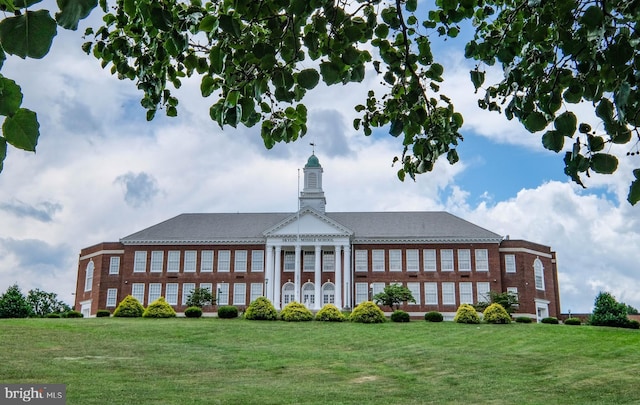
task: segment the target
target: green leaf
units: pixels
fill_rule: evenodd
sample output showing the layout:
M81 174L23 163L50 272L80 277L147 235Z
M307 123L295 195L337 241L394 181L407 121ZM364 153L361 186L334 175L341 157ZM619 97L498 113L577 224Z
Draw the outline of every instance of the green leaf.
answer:
M6 140L2 137L0 137L0 174L2 171L3 167L3 163L6 157L7 149L7 144Z
M483 72L476 70L472 70L474 71L470 71L471 80L476 90L477 90L481 87L484 82L485 78L485 72Z
M216 88L214 79L210 76L204 76L202 79L200 87L201 93L203 97L207 97L211 95Z
M21 15L3 19L0 23L0 42L7 53L23 58L27 57L39 59L45 56L49 51L54 37L57 33L57 27L56 23L47 10L40 10L34 12L28 11Z
M584 13L581 19L582 24L583 24L589 29L594 29L602 25L604 20L604 15L603 11L600 7L593 5L588 8Z
M297 77L297 81L300 86L308 90L313 89L318 84L320 77L319 73L314 69L304 69L298 73Z
M4 137L8 143L17 148L29 151L35 151L39 135L39 125L36 113L27 109L21 108L11 117L7 117L4 122L2 128Z
M0 76L0 115L11 116L17 112L21 104L23 97L20 86L17 85L15 81L4 77Z
M640 180L636 179L631 183L627 199L630 204L634 205L640 201ZM1 170L1 165L0 168Z
M579 128L579 132L585 134L591 132L592 128L589 124L585 123L580 123Z
M324 82L328 85L339 83L342 81L341 70L339 66L334 62L322 62L320 65L320 72L322 76Z
M569 137L573 136L577 128L577 118L573 112L568 111L559 115L554 121L554 125L556 129L561 135Z
M590 163L590 167L596 172L602 174L611 174L615 172L617 168L618 164L618 159L614 156L609 154L601 153L596 153L591 156Z
M611 121L613 117L614 107L612 103L607 99L602 99L598 104L595 110L597 116L602 119L605 123Z
M564 136L561 132L554 130L548 130L542 137L542 141L543 145L546 149L551 150L557 152L561 151L564 145Z
M227 33L237 38L241 35L242 31L240 21L233 16L225 14L219 15L219 25L222 30Z
M600 136L594 136L589 134L587 136L589 148L591 152L596 152L600 151L604 149L605 143L604 138Z
M416 11L418 1L416 0L407 0L405 6L406 10L410 12L412 12Z
M389 132L392 136L396 137L400 135L402 133L404 126L404 120L400 118L397 118L391 122L391 124Z
M542 113L538 112L531 112L526 118L523 123L526 129L532 133L540 131L547 127L547 121L545 117Z
M95 0L57 0L57 3L60 9L60 12L56 13L55 17L59 25L66 29L75 30L77 29L79 20L86 18L97 5L99 1Z
M168 31L171 27L173 23L173 17L170 11L169 11L160 5L154 2L150 8L150 19L154 27L160 30L164 31Z
M213 15L206 15L201 21L199 25L199 30L201 31L208 32L212 32L218 28L218 23L219 21L217 17Z

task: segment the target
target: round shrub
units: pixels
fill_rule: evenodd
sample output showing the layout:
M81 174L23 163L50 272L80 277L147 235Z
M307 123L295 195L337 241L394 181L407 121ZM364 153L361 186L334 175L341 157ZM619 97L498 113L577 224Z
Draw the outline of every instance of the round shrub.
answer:
M84 315L83 314L79 312L74 310L72 310L65 312L63 315L63 317L68 318L83 318Z
M237 318L238 316L238 308L235 306L230 305L226 305L224 306L220 306L218 309L218 317L221 318L226 319L230 319Z
M110 311L105 309L101 309L103 310L98 310L96 313L96 317L110 317L111 315Z
M525 316L518 316L520 317L516 317L515 320L518 323L532 323L533 321L533 319L529 317Z
M316 315L315 319L318 321L333 322L341 322L345 320L345 317L339 309L335 305L331 304L326 304Z
M493 303L486 308L483 314L483 318L487 323L496 324L507 324L511 322L511 317L508 313L503 306L498 303Z
M550 324L559 324L559 322L557 318L553 317L546 317L541 320L541 323Z
M259 297L252 302L247 308L244 315L245 319L252 320L277 320L277 312L275 308L271 302L265 297Z
M370 301L364 301L354 308L350 316L350 321L360 323L382 323L386 322L386 319L384 313L374 302Z
M394 322L410 322L410 315L406 312L402 310L395 310L391 315L391 320Z
M184 312L185 317L192 318L199 318L201 317L203 313L201 308L196 306L193 306L186 308Z
M628 320L624 327L626 328L633 329L640 329L640 322L636 320Z
M582 321L578 318L567 318L564 322L565 325L581 325Z
M454 318L454 322L459 323L472 324L476 324L480 323L480 318L477 312L474 307L469 304L461 304L458 309Z
M444 319L443 315L440 312L436 311L431 311L426 313L425 313L424 317L426 322L442 322Z
M160 297L152 302L144 311L142 316L145 318L167 318L176 317L176 313L174 309L167 303L164 297Z
M296 302L291 302L285 306L280 313L281 319L288 322L292 322L313 321L313 315L310 310L300 303Z
M57 313L50 313L45 315L45 318L61 318L61 314Z
M118 305L113 314L114 317L141 317L144 311L144 308L140 302L135 298L131 295L127 295Z

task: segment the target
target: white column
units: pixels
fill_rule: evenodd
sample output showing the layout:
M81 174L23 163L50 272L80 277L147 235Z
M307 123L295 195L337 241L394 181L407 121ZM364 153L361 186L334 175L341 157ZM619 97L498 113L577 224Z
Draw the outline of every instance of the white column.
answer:
M321 254L322 254L320 245L316 245L315 248L315 265L314 263L315 269L315 277L314 281L315 289L314 293L315 295L315 302L313 306L313 310L319 310L322 305L321 282Z
M281 292L282 288L281 283L281 274L282 270L281 261L281 246L276 244L275 249L274 279L273 284L274 298L272 303L278 311L281 307Z
M273 285L275 284L274 273L274 268L273 245L266 245L266 261L265 284L265 289L264 296L268 299L273 303L274 299L273 290L274 290Z
M344 246L344 264L343 268L344 274L344 282L342 287L344 294L344 302L348 307L352 307L353 301L351 292L354 290L351 267L351 249L349 244Z
M342 308L342 299L344 287L343 289L342 284L342 271L341 245L336 245L334 254L335 258L335 278L334 282L335 286L335 301L334 303L337 308L341 310Z
M294 279L294 286L295 290L294 295L294 300L300 303L301 301L300 295L301 291L301 247L298 241L295 247L295 256Z

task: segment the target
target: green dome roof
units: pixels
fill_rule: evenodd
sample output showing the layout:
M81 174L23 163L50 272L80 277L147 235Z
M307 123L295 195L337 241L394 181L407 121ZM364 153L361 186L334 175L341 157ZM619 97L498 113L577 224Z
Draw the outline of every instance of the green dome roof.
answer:
M310 156L305 167L321 167L319 161L317 157L314 154Z

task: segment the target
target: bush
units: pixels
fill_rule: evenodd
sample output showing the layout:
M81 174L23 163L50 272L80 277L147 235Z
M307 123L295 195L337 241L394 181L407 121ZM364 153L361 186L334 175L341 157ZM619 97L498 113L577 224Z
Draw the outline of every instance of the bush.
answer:
M410 315L406 312L402 310L395 310L391 315L391 320L394 322L410 322Z
M331 304L326 304L316 315L315 319L318 321L333 322L341 322L345 320L345 316L343 314L335 305Z
M185 317L192 318L199 318L201 317L203 313L201 308L197 306L193 306L186 308L184 312Z
M0 318L26 318L31 315L33 311L26 298L20 290L17 284L15 284L7 289L5 293L0 295Z
M436 311L432 311L425 313L424 317L425 321L430 322L442 322L444 319L443 315L440 312Z
M110 311L105 309L101 310L98 310L96 313L96 317L110 317L111 315Z
M259 297L252 302L247 308L244 315L245 319L252 320L277 320L277 312L275 308L271 302L265 297Z
M167 303L164 297L160 297L152 302L144 311L142 316L145 318L169 318L176 317L176 313L174 309Z
M515 320L518 323L532 323L533 321L533 319L529 317L525 316L518 316L520 317L516 317Z
M72 310L65 312L63 315L63 317L68 318L83 318L83 314L79 312L74 310Z
M360 323L382 323L386 322L386 318L383 312L376 304L371 301L364 301L354 308L350 316L350 321Z
M221 318L226 319L230 319L237 318L238 316L238 309L236 306L226 305L224 306L219 306L218 311L218 317Z
M461 304L458 309L454 318L454 322L458 323L475 324L480 323L480 318L477 312L474 307L469 304Z
M486 308L483 314L483 318L487 323L496 324L507 324L511 322L511 317L501 304L497 303L493 303Z
M118 305L113 314L114 317L141 317L144 311L144 308L140 302L135 298L131 295L127 295Z
M285 321L290 322L313 321L313 315L310 310L300 303L294 301L289 303L284 307L280 313L280 318Z
M541 323L550 324L559 324L559 322L557 318L553 317L546 317L541 320Z
M569 325L581 325L582 322L581 321L579 318L567 318L564 322L564 324Z
M628 321L625 326L626 328L633 329L640 329L640 322L635 320L628 320Z
M627 308L626 304L617 302L615 298L610 293L604 292L600 292L595 300L593 313L590 320L591 325L598 326L624 327L628 324L627 312Z
M45 318L61 318L61 314L57 313L50 313L45 315Z

